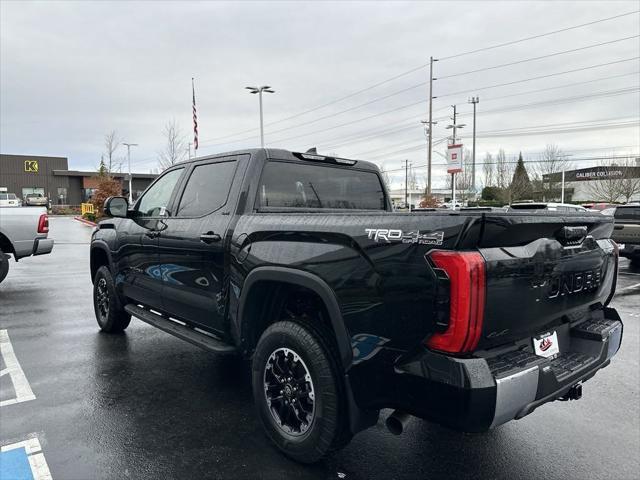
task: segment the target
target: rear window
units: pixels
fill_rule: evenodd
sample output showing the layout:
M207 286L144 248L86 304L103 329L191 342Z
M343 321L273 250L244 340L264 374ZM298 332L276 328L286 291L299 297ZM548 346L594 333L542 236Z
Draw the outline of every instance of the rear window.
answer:
M259 190L259 207L315 208L340 209L385 210L385 201L384 192L378 175L373 172L321 165L306 165L283 162L271 161L264 168Z
M614 218L624 220L640 220L640 206L635 206L633 207L617 207L614 214Z
M510 206L510 208L520 210L530 210L547 209L547 204L541 204L531 203L529 204L514 204Z

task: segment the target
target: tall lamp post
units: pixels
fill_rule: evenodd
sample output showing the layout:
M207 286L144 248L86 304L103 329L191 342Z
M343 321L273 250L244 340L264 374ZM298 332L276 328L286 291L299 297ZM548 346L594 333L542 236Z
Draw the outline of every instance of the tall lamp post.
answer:
M132 175L131 170L130 151L130 147L134 146L138 146L138 144L134 143L127 143L123 142L123 143L127 148L128 169L129 181L129 205L133 204L132 189Z
M264 148L264 142L263 121L263 109L262 92L272 93L276 92L269 86L252 87L250 86L245 88L250 91L251 94L258 94L259 96L260 125L260 131L261 147Z

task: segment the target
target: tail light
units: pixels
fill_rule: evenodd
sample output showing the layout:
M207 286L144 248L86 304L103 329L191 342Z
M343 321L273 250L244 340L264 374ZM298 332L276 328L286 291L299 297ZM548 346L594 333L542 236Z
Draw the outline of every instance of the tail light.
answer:
M482 256L477 252L433 251L429 256L435 267L443 271L449 279L450 287L450 307L448 328L444 332L433 334L426 342L427 346L432 349L452 353L462 353L472 351L476 348L482 332L485 301L485 262Z
M48 234L49 230L48 214L41 214L39 218L37 230L37 233L42 234Z

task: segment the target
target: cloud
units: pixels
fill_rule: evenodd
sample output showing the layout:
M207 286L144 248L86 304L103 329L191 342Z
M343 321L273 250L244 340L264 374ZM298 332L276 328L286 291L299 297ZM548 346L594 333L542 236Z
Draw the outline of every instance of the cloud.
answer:
M247 85L270 84L277 93L264 96L267 145L300 150L317 144L346 157L359 155L396 166L406 157L416 166L426 163L426 149L399 152L426 142L420 121L427 117L426 86L407 88L427 81L428 69L422 69L329 106L284 122L273 122L342 97L427 62L430 54L438 58L635 10L636 2L577 3L573 2L320 2L316 3L288 2L1 2L0 7L0 142L2 152L69 156L71 169L93 169L100 158L104 134L115 128L124 139L140 144L133 156L134 169L142 172L157 167L157 152L163 148L162 129L167 122L175 118L187 136L191 130L191 76L196 77L202 155L258 145L258 99L244 90ZM434 117L449 116L451 103L459 103L462 141L470 144L471 120L466 100L472 93L446 96L447 92L478 89L478 132L609 119L637 119L640 114L638 93L602 97L596 94L640 85L638 60L499 88L479 90L487 86L638 56L640 45L637 38L578 52L435 81ZM575 48L638 34L638 14L506 47L436 62L436 78ZM638 127L540 135L477 138L478 157L503 147L508 153L536 152L552 141L568 151L607 147L634 146L623 151L639 151ZM520 93L625 74L631 75L527 94ZM487 111L550 100L551 104L493 113ZM434 129L435 138L446 137L448 120L443 118ZM444 169L436 166L433 179L443 183ZM564 104L560 100L583 95L592 97Z

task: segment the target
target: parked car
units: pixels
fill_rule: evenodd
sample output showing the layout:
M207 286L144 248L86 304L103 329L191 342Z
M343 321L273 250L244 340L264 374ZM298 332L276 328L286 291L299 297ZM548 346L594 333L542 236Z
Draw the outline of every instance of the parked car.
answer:
M540 210L556 212L588 212L589 210L579 205L550 202L525 202L521 203L513 203L508 207L512 210Z
M628 205L623 205L616 207L614 214L615 225L612 237L619 245L620 250L619 254L624 257L629 258L633 264L640 264L640 204L632 204Z
M21 206L21 202L15 194L13 193L0 192L0 207L17 207Z
M101 221L92 235L90 257L94 310L100 330L120 333L136 317L168 333L216 353L239 353L250 359L254 401L267 435L287 456L302 462L313 462L348 443L354 434L376 424L381 408L397 409L385 420L390 431L399 434L413 415L462 431L481 432L526 415L549 401L581 398L581 384L609 363L621 344L622 322L609 303L614 294L617 258L611 235L614 219L599 214L469 211L394 212L378 168L373 163L274 149L255 149L190 160L165 170L130 208L124 197L110 197L103 208L111 218Z
M30 193L25 196L25 200L24 205L29 206L48 206L48 201L47 197L39 193Z
M8 274L10 256L13 255L15 261L25 257L51 253L55 241L48 238L49 227L47 214L45 208L14 208L0 207L0 284Z

